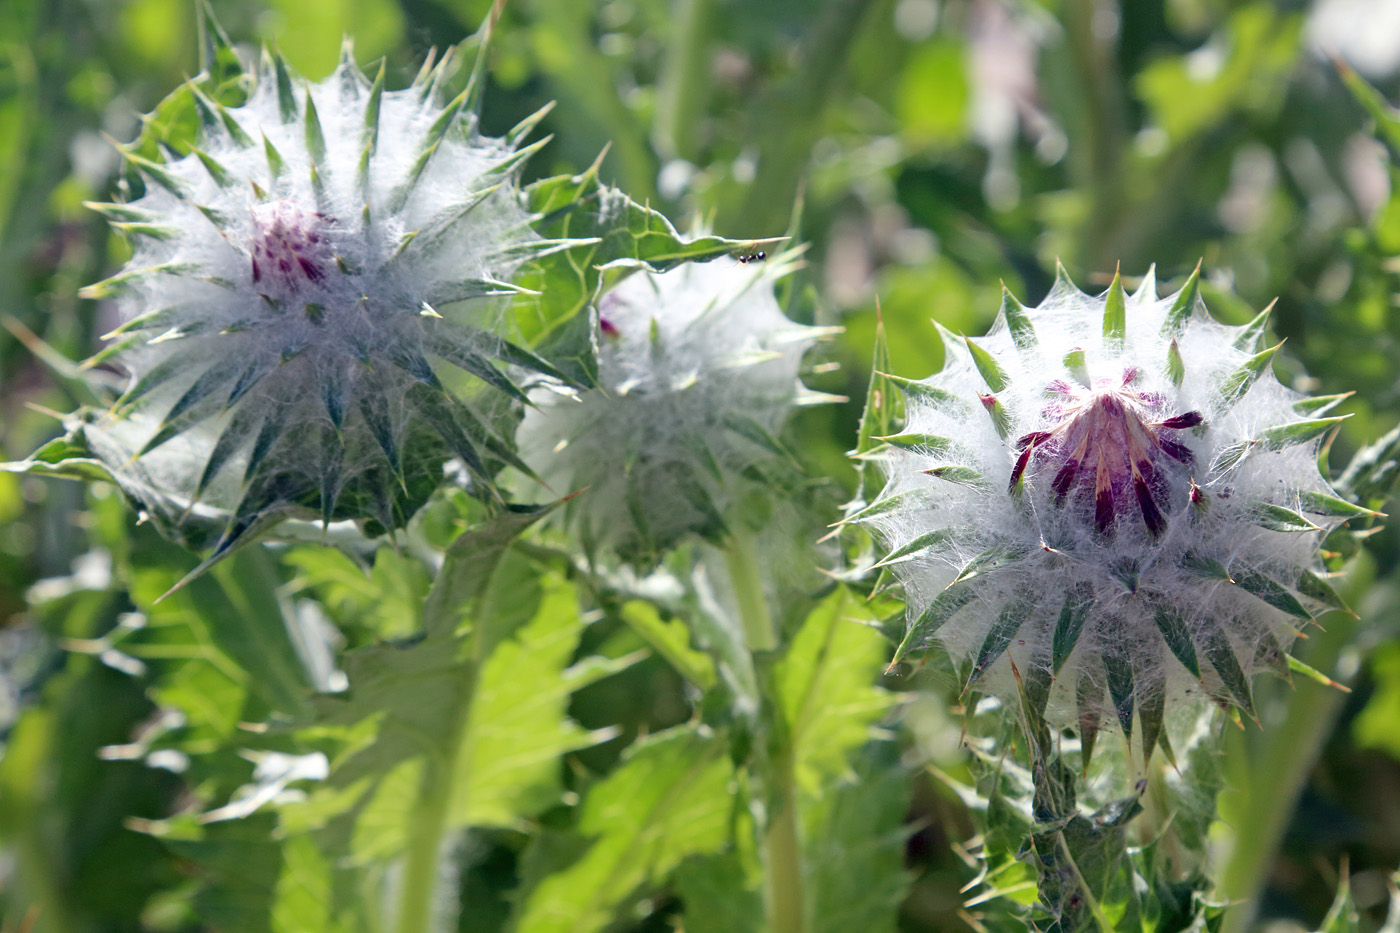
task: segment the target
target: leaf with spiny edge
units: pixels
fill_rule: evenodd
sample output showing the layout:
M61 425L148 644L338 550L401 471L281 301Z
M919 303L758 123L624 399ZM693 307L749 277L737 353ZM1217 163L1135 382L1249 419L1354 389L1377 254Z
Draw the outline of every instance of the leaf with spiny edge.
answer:
M1003 281L1002 286L1002 305L1000 311L1007 324L1015 346L1022 351L1034 349L1038 344L1035 330L1024 306L1012 294Z
M1122 349L1126 334L1126 296L1119 270L1115 270L1115 274L1106 294L1103 321L1103 331L1104 345L1111 350Z
M1229 409L1244 396L1268 367L1274 356L1283 344L1280 342L1253 355L1223 381L1219 390L1222 408Z
M970 675L963 688L963 694L977 681L984 672L1002 656L1035 608L1035 600L1018 598L1010 600L1003 608L990 628L979 650Z
M1156 623L1165 643L1171 652L1198 681L1202 675L1195 649L1185 620L1177 609L1164 603L1155 606L1153 612Z
M1162 330L1162 335L1174 339L1182 334L1200 302L1200 281L1201 263L1199 262L1176 296L1166 316Z
M1234 585L1293 617L1306 621L1313 621L1314 616L1298 599L1295 595L1284 586L1261 572L1255 571L1236 571L1233 575Z

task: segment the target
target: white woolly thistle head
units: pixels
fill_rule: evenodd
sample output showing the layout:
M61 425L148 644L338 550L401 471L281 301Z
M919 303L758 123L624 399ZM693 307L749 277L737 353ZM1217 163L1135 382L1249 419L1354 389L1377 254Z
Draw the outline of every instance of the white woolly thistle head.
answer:
M85 290L86 298L113 298L123 321L98 359L128 370L133 381L111 411L85 425L85 440L127 490L147 504L169 500L177 525L194 509L229 516L216 556L267 518L298 511L326 520L349 518L393 528L442 480L445 459L464 461L476 493L494 497L493 475L501 463L518 462L486 422L491 412L526 396L502 363L533 378L551 367L500 337L498 296L511 294L510 277L522 261L554 246L533 234L516 185L516 171L535 147L518 148L541 112L501 140L480 136L476 118L483 51L465 91L444 103L444 87L456 69L455 49L402 90L387 90L383 66L372 79L359 70L347 47L337 70L322 83L308 83L266 51L257 70L218 87L207 79L181 89L199 124L192 143L145 138L122 152L145 192L128 203L93 205L135 241L133 257L117 275ZM225 106L211 97L234 82L245 92L240 106Z
M774 294L775 283L795 268L796 252L765 259L756 254L681 265L662 273L640 269L603 294L596 305L594 339L598 377L596 386L572 399L541 390L531 394L538 408L527 412L515 436L521 456L555 492L586 491L569 502L564 514L588 547L604 546L632 561L647 562L691 532L713 536L723 531L736 501L771 484L759 474L774 464L793 474L797 468L777 437L793 407L827 398L804 387L798 377L805 350L829 330L796 324L784 315Z
M1196 274L1178 294L1159 300L1151 272L1130 297L1117 277L1106 294L1093 298L1074 287L1062 273L1042 305L1026 309L1008 293L990 334L969 340L942 331L947 354L943 371L923 381L889 378L905 392L906 425L861 454L882 464L888 480L879 496L849 517L870 527L889 550L880 564L900 580L908 603L908 628L895 661L939 643L960 663L967 685L1014 695L1017 679L1039 712L1058 724L1078 724L1088 757L1102 715L1111 713L1130 737L1136 716L1146 754L1161 740L1165 706L1173 695L1200 692L1252 714L1251 675L1265 665L1287 670L1286 648L1315 613L1341 604L1322 576L1317 549L1327 530L1349 517L1370 513L1337 497L1317 467L1317 449L1339 418L1322 416L1343 397L1307 398L1279 384L1269 366L1277 348L1260 346L1267 312L1241 328L1212 320L1200 298Z

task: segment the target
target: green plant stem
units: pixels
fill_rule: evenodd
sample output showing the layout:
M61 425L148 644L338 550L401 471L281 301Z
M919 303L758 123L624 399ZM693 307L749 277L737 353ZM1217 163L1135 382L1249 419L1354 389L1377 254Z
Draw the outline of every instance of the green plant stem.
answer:
M725 550L726 563L749 650L753 653L773 651L778 645L777 633L767 601L752 536L740 530L731 535L730 546Z
M766 753L755 762L767 802L767 823L763 831L765 903L768 933L803 933L806 929L803 886L802 859L791 727L778 694L773 664L779 637L765 594L758 558L751 536L741 530L732 535L725 557L748 647L758 671L768 735Z
M1222 815L1233 829L1232 841L1217 875L1217 892L1236 906L1226 914L1221 933L1244 933L1251 925L1258 898L1300 794L1341 709L1346 694L1302 679L1290 699L1285 719L1262 734L1263 748L1247 749L1247 736L1238 736L1230 750L1232 770L1241 777L1229 780L1240 790L1234 799L1241 807L1233 813L1222 800ZM1305 661L1322 671L1334 670L1342 654L1354 637L1358 621L1341 613L1331 613L1325 631L1316 631L1308 643Z
M765 839L766 863L766 899L769 923L767 928L773 933L803 933L805 926L803 895L802 861L795 789L795 771L790 747L772 763L771 778L776 778L775 795L770 795L770 805L776 812L771 811Z
M408 848L405 858L397 933L431 933L437 928L433 923L434 908L437 901L443 848L448 828L454 788L461 765L459 759L477 683L476 664L468 661L452 703L452 727L447 734L453 738L443 747L430 750L425 758L419 795L410 815Z
M711 82L708 75L714 0L678 0L672 19L672 30L660 76L654 136L657 147L664 155L695 161L699 159L699 130L709 97Z

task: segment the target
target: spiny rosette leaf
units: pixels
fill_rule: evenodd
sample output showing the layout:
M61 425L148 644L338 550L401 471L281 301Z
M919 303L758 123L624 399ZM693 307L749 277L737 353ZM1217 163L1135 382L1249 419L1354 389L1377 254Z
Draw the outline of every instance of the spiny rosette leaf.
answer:
M1301 627L1330 605L1317 550L1327 530L1354 515L1371 514L1337 497L1317 466L1317 449L1338 418L1324 416L1305 397L1279 384L1269 365L1276 347L1259 347L1262 326L1227 327L1208 315L1194 274L1178 294L1159 299L1151 271L1131 296L1116 275L1108 292L1095 298L1078 290L1062 273L1042 305L1027 309L1007 292L999 319L986 337L969 339L943 332L948 357L943 371L923 381L904 381L907 415L902 429L878 439L858 456L881 464L888 479L878 498L850 516L871 528L888 550L882 564L897 576L907 596L909 623L896 662L939 643L963 664L969 686L1015 698L1013 664L1034 704L1053 722L1090 732L1110 716L1130 735L1138 727L1149 753L1161 735L1164 699L1200 692L1252 714L1251 675L1261 667L1285 665L1285 651Z
M591 550L603 547L639 564L649 562L689 533L716 536L723 532L735 507L801 471L778 436L793 406L825 400L798 380L804 352L829 329L798 325L783 314L773 288L797 263L795 250L763 261L749 254L701 263L684 263L662 273L642 267L600 296L593 314L593 350L596 357L598 384L574 398L538 389L515 437L522 457L553 490L585 491L567 504L565 517Z
M94 205L135 241L132 258L118 274L85 290L87 298L113 298L122 322L97 360L129 371L130 387L102 417L83 416L82 439L128 492L145 490L138 498L184 504L177 518L222 516L226 524L216 555L278 515L360 520L373 530L400 525L438 484L449 458L464 463L471 490L482 498L499 499L494 474L516 457L490 424L554 371L546 362L504 338L505 299L520 290L510 281L521 261L554 245L533 233L516 174L534 147L518 147L531 121L504 140L481 136L477 119L484 50L463 92L443 102L461 56L454 49L402 90L386 90L384 68L367 77L347 49L337 70L322 83L308 83L266 51L240 106L226 106L203 94L204 79L176 93L195 100L201 126L192 144L177 138L161 149L163 162L122 147L145 192L127 204Z

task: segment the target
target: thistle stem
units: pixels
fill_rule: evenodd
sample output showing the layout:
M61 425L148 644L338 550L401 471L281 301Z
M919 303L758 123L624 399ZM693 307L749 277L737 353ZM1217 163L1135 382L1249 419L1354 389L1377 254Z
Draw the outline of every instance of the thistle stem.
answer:
M744 631L747 645L751 653L772 651L778 646L777 633L765 595L763 581L759 571L758 558L751 535L739 530L731 535L729 547L725 551L726 564Z
M753 763L767 802L767 823L763 831L764 867L764 897L769 933L805 933L802 857L791 728L779 696L773 664L779 636L766 597L757 554L750 535L740 530L732 535L725 557L748 648L758 670L768 742L765 752Z
M408 849L405 857L397 933L431 933L439 927L433 922L442 870L443 849L447 834L454 788L458 777L460 754L477 682L476 664L468 663L452 701L450 740L445 746L430 750L425 759L419 795L410 815Z
M1265 743L1263 749L1246 749L1247 735L1238 735L1228 752L1237 777L1228 781L1242 790L1221 800L1222 817L1235 831L1217 877L1217 891L1236 905L1224 915L1223 933L1243 933L1252 923L1258 898L1301 793L1344 702L1345 693L1303 681L1289 699L1285 720L1261 735ZM1344 651L1353 642L1358 620L1340 613L1331 613L1325 631L1318 631L1307 643L1305 661L1321 671L1334 670ZM1353 579L1348 596L1361 589Z

